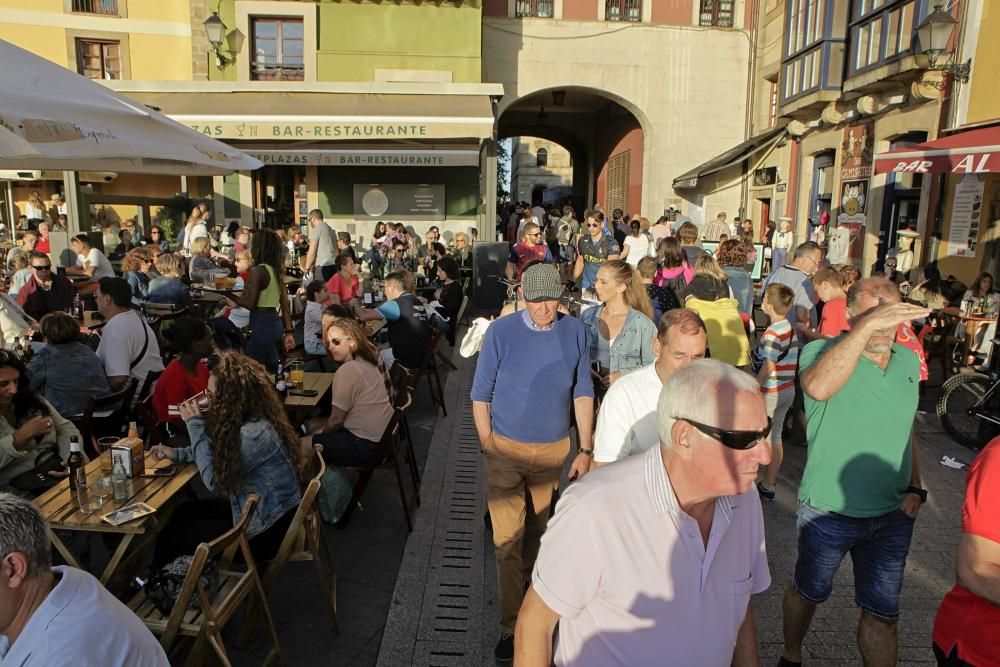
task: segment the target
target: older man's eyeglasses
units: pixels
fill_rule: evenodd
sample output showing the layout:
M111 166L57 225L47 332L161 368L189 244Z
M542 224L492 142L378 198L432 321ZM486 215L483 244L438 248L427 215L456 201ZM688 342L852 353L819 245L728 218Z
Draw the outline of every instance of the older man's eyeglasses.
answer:
M51 264L44 265L33 265L30 267L34 270L41 272L46 272L51 271Z
M711 426L683 417L674 417L675 420L686 422L705 435L718 441L727 448L738 450L746 450L752 448L771 433L772 419L768 417L766 427L759 431L732 430Z

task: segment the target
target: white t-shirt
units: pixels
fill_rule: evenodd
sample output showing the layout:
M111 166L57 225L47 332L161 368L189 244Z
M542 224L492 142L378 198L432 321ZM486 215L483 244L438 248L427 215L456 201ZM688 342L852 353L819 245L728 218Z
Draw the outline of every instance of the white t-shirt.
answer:
M250 310L240 307L234 307L230 309L228 318L234 325L241 329L249 325ZM232 290L239 292L244 289L244 282L243 278L238 276Z
M58 581L29 619L15 643L9 647L6 636L0 636L0 663L28 667L66 667L84 665L128 665L132 667L169 667L167 656L158 641L139 618L105 589L92 574L66 566L52 567Z
M91 248L85 257L78 254L77 265L83 268L96 267L96 270L91 279L95 281L105 277L115 277L115 272L109 260L101 251L96 248Z
M626 254L626 262L634 268L643 257L650 256L651 244L649 238L644 234L640 233L640 237L634 237L630 235L625 238L623 243Z
M191 248L194 240L201 237L209 237L210 235L206 224L202 221L195 223L189 232L185 232L183 243L183 251L186 256L190 256Z
M138 315L131 311L114 315L103 328L97 355L103 363L107 377L130 376L138 380L140 384L144 382L148 373L165 370L163 364L155 333L150 328ZM148 335L148 344L141 360L130 370L131 362L138 358Z
M827 235L827 260L829 264L834 265L846 264L848 261L848 251L850 243L849 230L845 228L838 227L829 231Z
M595 432L594 461L601 463L610 463L644 451L659 443L658 426L656 411L662 384L653 364L621 377L611 385L600 408Z

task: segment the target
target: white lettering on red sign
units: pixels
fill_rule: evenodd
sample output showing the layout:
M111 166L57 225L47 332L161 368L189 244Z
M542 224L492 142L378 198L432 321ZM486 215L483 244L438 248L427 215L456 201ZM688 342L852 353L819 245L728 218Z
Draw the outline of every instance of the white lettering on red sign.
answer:
M973 165L975 159L973 155L968 155L959 162L952 171L956 173L982 173L991 171L987 165L992 154L988 153L980 156L978 164Z
M908 162L900 162L891 170L895 173L907 173L911 172L920 173L925 173L929 172L932 165L932 161L919 161Z

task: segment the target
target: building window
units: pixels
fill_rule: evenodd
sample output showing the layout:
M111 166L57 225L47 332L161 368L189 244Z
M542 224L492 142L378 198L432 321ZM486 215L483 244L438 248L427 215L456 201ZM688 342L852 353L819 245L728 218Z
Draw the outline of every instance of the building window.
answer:
M735 0L700 0L700 7L699 26L706 26L730 28L734 27L734 8Z
M543 167L547 166L547 150L544 148L539 148L536 154L536 167Z
M71 8L73 13L85 13L115 16L119 16L118 0L72 0Z
M852 56L850 62L851 74L884 64L898 58L912 53L914 32L918 22L918 3L914 0L864 0L856 5L851 28Z
M77 39L77 70L79 74L91 79L117 80L122 78L121 53L120 42L116 41Z
M627 150L609 158L607 165L606 196L606 210L620 209L624 211L629 211L629 192L631 151Z
M771 128L775 127L777 123L778 111L778 85L777 78L772 79L768 79L769 89L769 102L768 127Z
M785 22L786 30L780 92L782 103L803 95L823 89L837 89L840 83L838 59L832 55L840 52L843 31L834 26L831 13L835 11L837 3L833 0L787 0Z
M515 17L521 17L553 18L554 14L554 0L517 0L515 6Z
M609 21L623 21L640 22L642 19L642 0L606 0L605 7L605 19Z
M254 17L251 24L253 59L251 63L251 80L279 80L304 81L304 37L303 22L302 18Z

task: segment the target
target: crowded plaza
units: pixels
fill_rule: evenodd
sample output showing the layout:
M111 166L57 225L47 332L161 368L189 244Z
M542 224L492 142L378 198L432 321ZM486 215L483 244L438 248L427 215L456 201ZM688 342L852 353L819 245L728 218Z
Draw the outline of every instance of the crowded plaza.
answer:
M1000 295L993 284L1000 267L1000 105L991 76L1000 65L1000 7L984 0L640 0L480 3L68 0L31 7L0 0L0 316L0 667L240 665L798 667L922 665L1000 667Z

